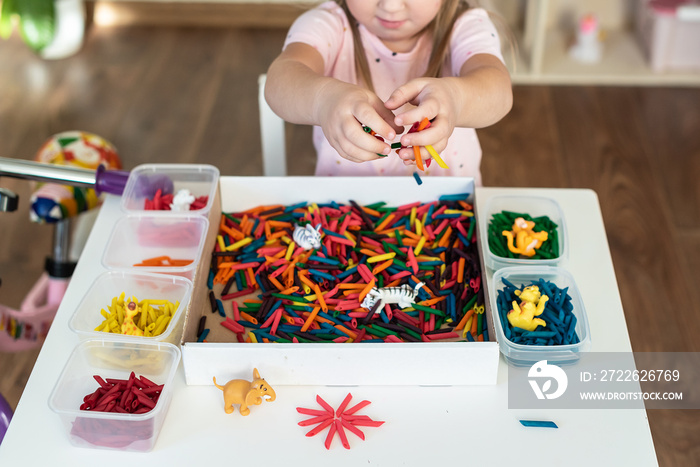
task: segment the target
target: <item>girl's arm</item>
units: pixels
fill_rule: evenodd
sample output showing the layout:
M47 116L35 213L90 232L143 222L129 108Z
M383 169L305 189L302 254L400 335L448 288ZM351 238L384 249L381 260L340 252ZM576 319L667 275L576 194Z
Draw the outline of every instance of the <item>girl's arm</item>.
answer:
M397 125L410 125L425 118L432 120L431 127L423 131L404 135L401 139L403 146L424 146L429 143L440 153L447 145L447 141L455 127L481 128L494 124L506 115L512 107L512 91L509 73L501 61L493 55L485 54L477 54L465 62L460 71L460 77L430 78L417 78L396 89L384 105L390 110L396 110L406 103L410 103L416 106L397 115L394 121ZM399 150L399 155L405 162L413 160L413 151L409 148Z
M365 132L359 122L371 128L377 133L383 135L390 140L404 128L394 124L394 115L375 94L363 88L332 78L324 76L324 64L322 56L315 48L303 43L290 43L268 69L265 90L265 97L272 110L286 121L299 124L319 125L330 143L342 157L355 162L361 162L378 158L377 153L389 154L390 146Z

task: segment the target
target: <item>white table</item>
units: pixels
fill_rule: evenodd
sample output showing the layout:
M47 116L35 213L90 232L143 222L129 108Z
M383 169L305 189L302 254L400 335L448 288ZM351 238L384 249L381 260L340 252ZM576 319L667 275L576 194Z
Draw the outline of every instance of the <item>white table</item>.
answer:
M69 355L80 339L68 329L68 320L95 277L104 270L99 261L112 227L120 214L118 197L107 198L77 267L73 279L37 361L0 450L0 465L89 465L93 466L158 465L302 465L306 466L409 465L533 465L633 465L638 467L658 465L645 410L508 410L507 405L507 365L501 357L497 386L423 387L352 387L276 386L277 401L253 407L248 417L223 413L221 392L212 386L187 386L181 365L174 381L174 396L155 448L149 454L75 448L71 446L60 420L48 407L48 398ZM629 352L631 347L597 197L593 191L570 189L516 189L482 188L475 191L478 206L492 195L518 193L550 196L559 201L566 215L571 251L567 267L576 279L588 311L594 352ZM344 449L336 437L329 452L324 447L325 432L309 439L303 435L310 429L297 426L297 422L307 417L297 414L295 407L316 407L315 396L319 395L336 407L350 391L355 402L366 399L373 403L360 412L387 423L378 428L365 428L365 442L349 434L350 450ZM517 422L521 419L554 420L560 429L524 428Z

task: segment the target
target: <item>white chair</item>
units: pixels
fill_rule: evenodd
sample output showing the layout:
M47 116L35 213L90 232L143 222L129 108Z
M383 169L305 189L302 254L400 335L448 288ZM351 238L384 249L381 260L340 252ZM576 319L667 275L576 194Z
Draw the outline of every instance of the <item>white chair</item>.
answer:
M261 74L258 79L259 91L259 103L260 125L263 165L263 174L266 176L287 176L286 162L285 121L274 113L267 103L264 96L264 91L266 79L266 74Z

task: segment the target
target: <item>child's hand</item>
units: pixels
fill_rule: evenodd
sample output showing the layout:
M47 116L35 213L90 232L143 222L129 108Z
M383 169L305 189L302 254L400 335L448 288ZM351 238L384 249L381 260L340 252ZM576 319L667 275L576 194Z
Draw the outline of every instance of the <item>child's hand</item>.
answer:
M423 146L430 145L439 153L445 149L449 138L454 130L459 110L458 101L459 89L452 86L448 78L419 78L410 81L396 89L385 103L386 108L393 111L408 103L414 105L410 109L400 113L394 118L394 123L398 125L411 125L427 117L431 122L430 127L420 132L408 133L401 138L403 148L397 152L406 165L415 165L415 158L412 146L422 146L421 155L424 160L431 157Z
M403 132L403 127L394 123L394 115L375 94L363 88L336 80L330 80L318 92L317 106L314 110L314 120L319 122L325 136L333 148L337 150L340 156L354 162L363 162L379 158L378 153L388 155L391 151L390 145L365 132L361 126L366 125L389 141L393 140L397 133Z

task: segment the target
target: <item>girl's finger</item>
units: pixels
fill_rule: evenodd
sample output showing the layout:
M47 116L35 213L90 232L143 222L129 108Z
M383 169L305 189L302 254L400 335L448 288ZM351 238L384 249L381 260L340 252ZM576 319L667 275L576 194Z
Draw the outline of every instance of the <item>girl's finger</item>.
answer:
M370 128L365 126L363 130L363 134L353 140L357 147L371 154L386 156L390 154L391 148L389 144L385 142L384 138L370 130Z
M434 120L440 115L445 115L441 113L441 106L439 102L432 98L428 97L419 103L418 103L416 107L410 107L396 115L395 122L405 125L412 125L413 123L422 121L424 118L428 118L432 122L431 127L435 124Z
M401 137L401 143L405 146L424 146L427 144L437 147L442 141L446 141L450 136L454 129L449 126L447 120L438 116L432 120L430 126L423 130L406 134Z
M418 97L424 86L423 80L418 79L414 79L396 89L393 92L384 104L387 109L392 110L396 110L407 103L411 103Z
M403 148L399 150L398 149L397 154L404 162L408 161L412 161L414 160L414 156L413 152L411 148Z
M408 133L402 136L400 142L401 140L402 145L407 147L414 146L424 146L427 144L432 144L441 139L439 131L431 128L418 132Z
M376 159L383 156L387 156L391 150L390 146L375 136L369 134L362 130L362 126L357 124L355 130L348 134L347 137L334 146L341 156L354 162L363 162Z
M356 116L364 125L369 127L376 133L389 140L393 140L397 134L401 134L405 128L394 123L394 113L382 106L377 107L379 108L372 108L371 111L363 112L363 116Z
M397 152L399 156L402 159L405 165L416 165L415 154L412 146L408 148L403 148ZM431 157L424 147L420 147L421 160L424 162Z

